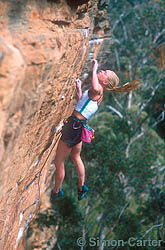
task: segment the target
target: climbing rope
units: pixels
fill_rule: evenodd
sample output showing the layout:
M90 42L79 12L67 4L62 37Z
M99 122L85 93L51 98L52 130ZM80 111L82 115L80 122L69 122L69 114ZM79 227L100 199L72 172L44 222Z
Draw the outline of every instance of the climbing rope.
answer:
M22 211L22 215L23 214L32 206L36 204L39 204L39 208L40 208L41 202L40 187L40 176L42 175L41 171L38 175L39 176L35 175L35 177L25 188L25 189L29 189L28 188L38 177L38 199L37 199L29 206Z
M62 127L62 125L58 131L57 127L54 131L54 136L56 134L60 134L59 138L57 140L52 147L43 165L40 170L36 173L34 177L25 187L23 191L24 191L28 190L30 186L34 183L37 178L38 180L38 184L37 182L38 188L38 199L35 200L32 204L25 208L22 212L23 215L28 209L37 204L39 204L39 208L40 210L41 201L41 197L40 182L40 178L42 175L42 171L46 163L56 144L59 140L61 136L60 132ZM52 139L51 143L49 143L49 147L47 147L42 151L34 165L35 168L39 163L45 151L52 145L53 141ZM54 139L54 137L53 135L53 139ZM22 200L21 198L20 201Z

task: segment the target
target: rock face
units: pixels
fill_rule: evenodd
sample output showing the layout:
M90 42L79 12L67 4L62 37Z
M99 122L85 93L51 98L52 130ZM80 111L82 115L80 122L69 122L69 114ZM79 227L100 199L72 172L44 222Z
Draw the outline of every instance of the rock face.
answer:
M92 5L91 1L37 0L19 0L7 1L1 0L0 3L0 167L1 171L0 178L0 249L5 250L22 249L21 244L23 234L31 221L36 215L39 205L40 192L44 192L49 183L49 171L52 160L54 156L59 135L58 131L64 119L72 113L73 107L75 87L74 82L76 78L80 76L86 58L86 54L88 47L88 39L89 35L88 30L90 23L88 12Z

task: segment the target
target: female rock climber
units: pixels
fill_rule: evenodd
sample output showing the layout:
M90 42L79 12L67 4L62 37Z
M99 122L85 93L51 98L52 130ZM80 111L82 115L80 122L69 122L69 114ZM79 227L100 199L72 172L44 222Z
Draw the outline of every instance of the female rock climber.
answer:
M76 81L77 95L77 103L71 116L67 120L62 130L62 136L59 142L56 153L55 162L56 171L55 176L55 186L51 193L51 202L54 202L55 199L60 197L64 195L64 193L61 188L60 188L64 179L65 174L65 170L64 163L67 156L71 153L71 158L76 167L78 175L79 180L78 185L78 200L82 200L88 192L88 187L84 184L85 180L85 170L83 162L80 155L82 146L82 142L81 137L83 124L85 124L90 117L96 112L99 106L103 99L105 89L114 92L127 92L134 89L138 88L138 81L134 81L126 84L120 87L117 87L119 80L118 76L112 71L108 70L102 70L97 73L98 66L98 62L94 59L92 62L92 80L90 89L82 93L81 82L78 78Z

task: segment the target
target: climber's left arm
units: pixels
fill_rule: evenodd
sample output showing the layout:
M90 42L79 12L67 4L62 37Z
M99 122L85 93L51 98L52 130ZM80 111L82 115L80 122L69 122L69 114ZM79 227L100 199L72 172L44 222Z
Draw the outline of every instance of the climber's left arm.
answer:
M77 101L79 101L81 99L82 95L82 88L81 87L82 83L80 79L77 79L76 82L77 96Z

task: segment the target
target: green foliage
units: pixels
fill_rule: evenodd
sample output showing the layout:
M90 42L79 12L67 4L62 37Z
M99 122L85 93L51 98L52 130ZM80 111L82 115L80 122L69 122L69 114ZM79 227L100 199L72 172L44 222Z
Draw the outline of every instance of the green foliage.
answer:
M118 240L119 239L124 239L122 240L126 241L134 235L134 237L138 237L141 230L141 224L140 220L137 219L137 215L132 213L132 212L128 210L122 215L119 222L118 227L117 226L115 230L115 234Z
M66 222L67 223L73 224L75 223L77 224L76 220L77 218L79 222L80 221L82 220L82 216L80 211L78 210L77 203L73 197L64 197L59 203L57 200L58 204L56 207L56 211L58 212L60 218L61 216Z

